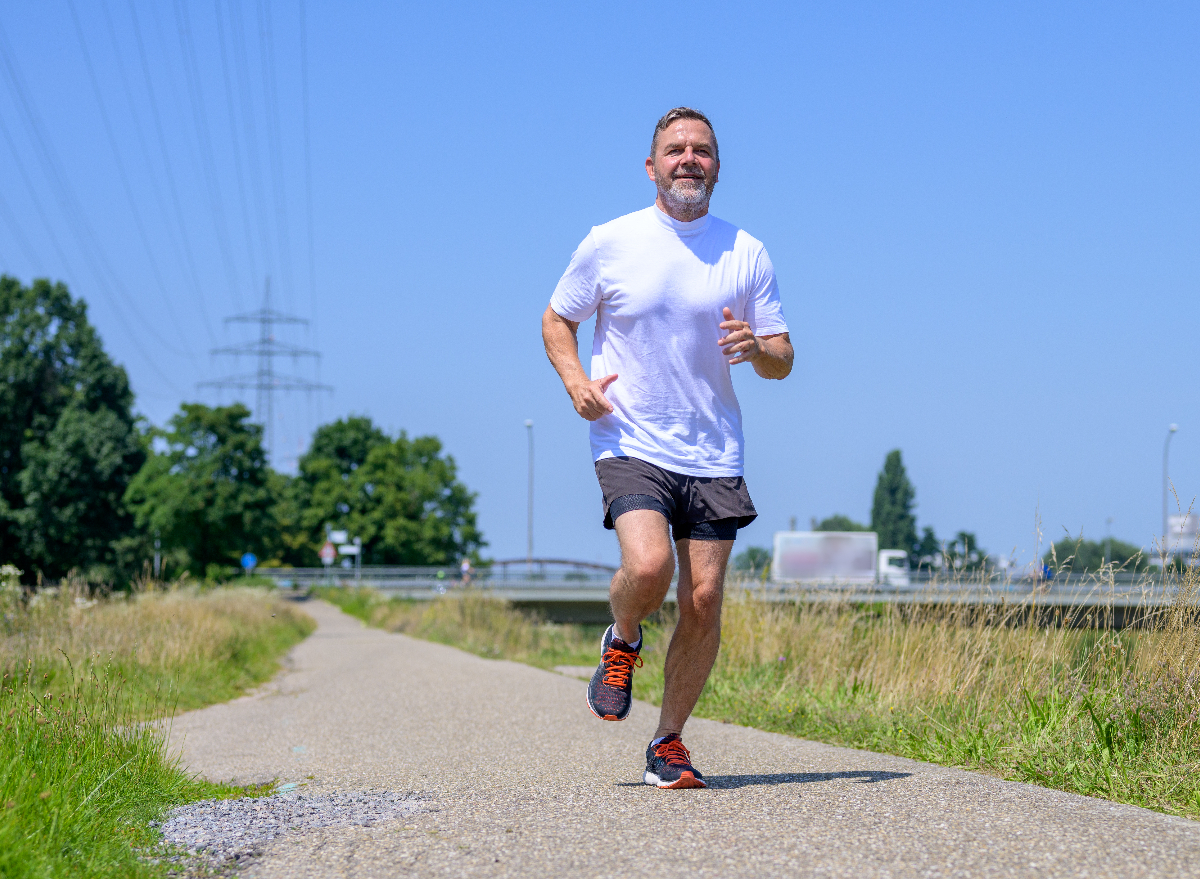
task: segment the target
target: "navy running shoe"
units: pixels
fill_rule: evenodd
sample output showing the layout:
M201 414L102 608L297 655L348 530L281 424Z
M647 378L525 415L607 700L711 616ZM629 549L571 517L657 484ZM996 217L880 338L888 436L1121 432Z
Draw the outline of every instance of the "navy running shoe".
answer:
M587 704L592 713L599 718L611 721L622 721L628 716L632 702L632 680L634 668L643 665L639 655L641 647L641 629L639 625L639 647L634 649L614 635L614 626L610 625L603 635L601 647L601 661L590 681L587 692Z
M691 765L689 753L677 734L670 734L657 744L651 744L647 749L647 765L644 775L644 783L663 789L707 788L702 774Z

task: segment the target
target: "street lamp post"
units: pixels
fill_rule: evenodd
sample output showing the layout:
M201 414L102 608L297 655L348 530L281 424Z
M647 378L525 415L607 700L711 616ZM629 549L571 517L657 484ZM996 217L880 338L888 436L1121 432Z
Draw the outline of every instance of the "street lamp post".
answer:
M528 487L527 510L527 574L532 575L533 541L533 514L534 492L534 453L533 420L526 420L525 425L527 429L528 445Z
M1106 567L1111 564L1111 526L1114 520L1112 516L1106 517L1106 529L1105 552L1104 563Z
M1165 575L1166 567L1166 558L1168 554L1168 498L1169 480L1168 475L1169 445L1172 437L1178 429L1178 425L1170 424L1164 443L1162 485L1162 516L1163 538L1162 567Z

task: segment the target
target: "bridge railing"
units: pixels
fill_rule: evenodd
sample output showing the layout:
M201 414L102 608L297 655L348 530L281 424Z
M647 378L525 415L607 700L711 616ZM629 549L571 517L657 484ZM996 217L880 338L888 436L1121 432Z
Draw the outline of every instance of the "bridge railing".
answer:
M726 587L730 593L749 592L769 601L826 601L916 603L1034 604L1091 607L1148 607L1169 605L1178 593L1178 582L1171 574L1164 581L1160 574L1060 575L1052 579L1013 579L982 571L954 575L914 573L907 584L824 582L777 583L741 572L730 572ZM466 578L456 566L368 566L360 570L333 568L259 569L259 573L272 577L280 587L302 588L322 584L347 587L367 586L392 594L424 599L466 588L483 590L514 601L606 602L612 567L552 560L531 567L522 561L473 569ZM674 601L674 586L667 599Z

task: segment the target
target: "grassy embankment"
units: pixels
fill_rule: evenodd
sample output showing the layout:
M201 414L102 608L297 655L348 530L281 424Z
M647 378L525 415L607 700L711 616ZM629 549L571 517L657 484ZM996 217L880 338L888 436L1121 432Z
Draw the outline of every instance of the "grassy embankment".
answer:
M725 601L721 655L697 707L696 715L814 739L988 772L1003 777L1193 817L1200 816L1200 637L1196 616L1199 579L1194 571L1181 579L1178 603L1137 629L1084 628L1052 624L1012 608L953 605L916 607L770 603L736 592ZM368 590L325 590L324 595L370 624L461 647L486 657L502 657L541 666L595 664L601 627L544 624L480 593L452 594L431 603L383 599ZM664 612L645 625L644 667L635 676L635 696L654 703L661 697L663 659L674 621Z
M273 675L281 654L312 630L312 620L264 591L243 589L147 591L128 598L113 597L93 603L83 599L79 587L27 605L0 582L0 846L0 877L161 876L167 866L140 858L154 850L158 835L147 825L172 805L202 799L242 795L243 790L201 781L181 771L166 752L161 729L143 721L230 698Z

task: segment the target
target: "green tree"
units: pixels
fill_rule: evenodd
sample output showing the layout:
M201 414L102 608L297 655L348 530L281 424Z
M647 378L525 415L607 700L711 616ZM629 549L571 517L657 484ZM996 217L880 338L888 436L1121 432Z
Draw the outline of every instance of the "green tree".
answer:
M112 546L131 529L132 521L122 502L125 490L145 458L132 412L133 397L125 370L112 361L87 318L86 303L72 298L65 284L36 279L28 288L10 276L0 276L0 481L0 560L55 580L73 568L111 578L116 557Z
M834 514L818 522L814 521L812 525L812 531L853 532L864 532L868 530L867 526L857 522L842 514Z
M769 575L769 571L772 560L772 552L764 547L750 546L733 558L733 566L736 571L747 572L752 576L759 575L765 578Z
M1107 558L1114 568L1130 571L1145 571L1151 560L1147 558L1141 547L1120 540L1096 541L1068 537L1057 542L1044 554L1043 561L1059 570L1080 572L1089 571L1100 571L1104 566Z
M278 499L272 494L273 482L262 445L262 427L248 422L250 411L241 404L213 408L200 404L184 404L165 429L151 431L151 440L163 449L152 454L129 486L125 498L135 515L137 527L145 534L158 534L165 549L186 552L187 565L194 574L209 575L217 568L236 566L241 555L249 550L265 560L280 548L274 514Z
M877 533L880 549L900 549L909 553L911 564L917 560L918 543L916 521L914 513L915 490L907 476L899 448L887 453L882 471L879 474L874 494L871 517L871 529Z
M942 547L932 527L927 526L923 528L921 537L915 549L916 567L924 566L928 568L933 567L940 567L942 560Z
M484 545L473 506L476 496L459 480L453 456L443 455L441 441L431 436L410 439L403 432L393 440L363 416L323 426L316 433L310 450L302 457L294 494L304 541L289 537L302 564L316 564L316 552L325 538L326 523L363 539L363 564L450 564L467 555L478 561L478 552Z
M299 460L299 474L290 483L277 514L281 524L285 562L306 567L320 564L317 553L326 538L325 527L326 523L342 528L355 503L355 488L350 481L357 470L364 465L372 448L390 443L388 436L367 417L353 416L318 427L308 450Z
M976 535L971 532L960 531L956 534L954 540L944 548L944 556L953 569L965 571L977 571L986 567L989 563L988 553L978 545Z

